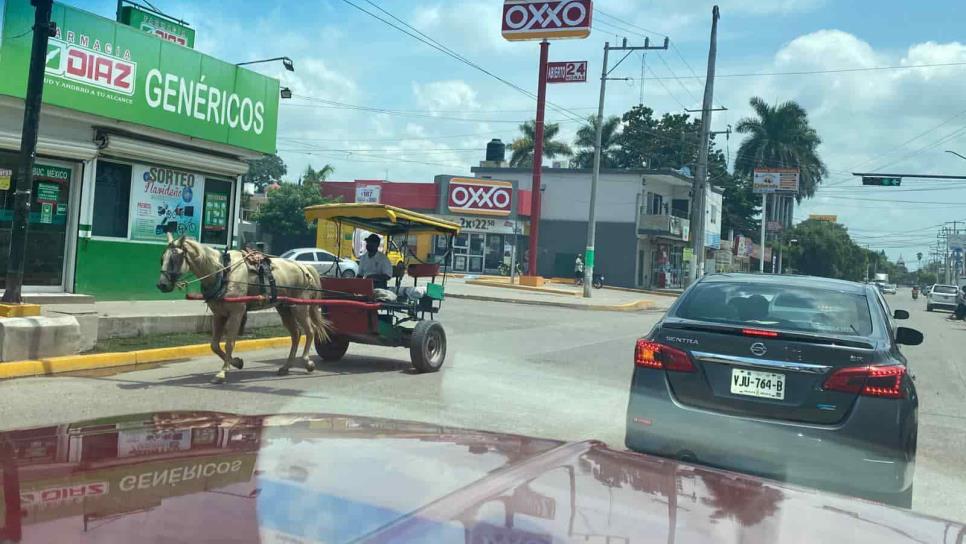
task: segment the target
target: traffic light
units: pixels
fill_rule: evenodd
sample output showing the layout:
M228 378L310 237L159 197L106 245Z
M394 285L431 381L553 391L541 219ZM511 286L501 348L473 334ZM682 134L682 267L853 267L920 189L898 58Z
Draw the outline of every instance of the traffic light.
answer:
M889 177L867 176L862 176L862 185L881 186L901 186L901 177Z

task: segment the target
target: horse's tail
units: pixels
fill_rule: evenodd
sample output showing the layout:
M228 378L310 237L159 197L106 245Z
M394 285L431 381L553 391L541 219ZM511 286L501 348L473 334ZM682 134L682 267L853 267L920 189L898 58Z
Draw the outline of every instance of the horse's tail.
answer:
M309 316L314 330L314 334L317 340L322 343L327 343L330 338L331 324L323 315L320 306L316 305L311 305L309 308Z

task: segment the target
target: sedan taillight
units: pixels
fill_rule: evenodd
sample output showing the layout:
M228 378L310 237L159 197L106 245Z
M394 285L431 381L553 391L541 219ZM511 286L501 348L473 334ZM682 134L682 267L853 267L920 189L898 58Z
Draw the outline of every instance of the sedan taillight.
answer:
M636 344L635 351L635 366L657 369L664 369L669 371L692 372L696 371L690 356L687 352L665 344L645 339L639 339Z
M823 388L827 390L855 393L865 396L885 398L903 398L902 380L906 373L906 367L901 365L893 365L891 366L869 366L840 368L832 373L825 381Z

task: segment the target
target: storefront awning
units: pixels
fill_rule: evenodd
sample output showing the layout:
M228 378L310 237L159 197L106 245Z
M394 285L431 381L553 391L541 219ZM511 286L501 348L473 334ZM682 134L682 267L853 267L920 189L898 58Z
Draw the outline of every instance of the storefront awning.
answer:
M248 172L249 166L245 161L229 159L216 156L163 145L112 134L102 134L101 139L101 153L121 158L152 163L159 163L167 166L189 170L234 177Z
M40 137L37 143L37 155L78 160L91 160L98 154L97 146L91 142L81 142L51 139ZM7 149L19 151L21 144L20 134L0 130L0 149Z

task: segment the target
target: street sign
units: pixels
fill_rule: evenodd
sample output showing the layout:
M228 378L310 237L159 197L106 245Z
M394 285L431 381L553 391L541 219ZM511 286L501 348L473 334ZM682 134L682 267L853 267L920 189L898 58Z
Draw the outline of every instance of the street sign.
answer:
M587 82L587 61L563 61L561 62L549 62L547 72L547 83Z
M958 249L961 250L966 248L966 234L948 234L947 236L949 248L954 251Z
M150 12L136 6L123 6L119 13L119 22L156 36L163 40L191 48L193 48L195 36L195 31L186 25Z
M593 5L591 0L505 0L502 15L502 34L504 38L511 41L574 38L586 38L590 34Z
M797 193L799 186L799 170L796 168L755 168L753 175L753 192L758 194L765 193Z
M881 186L900 186L902 177L888 177L866 176L862 176L862 185Z
M767 224L767 230L771 232L777 232L782 230L782 224L778 221L768 221Z
M837 222L837 215L828 215L814 214L810 214L809 217L810 220L819 221L831 222L833 223Z

